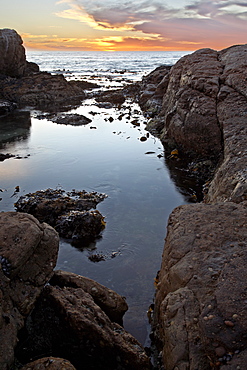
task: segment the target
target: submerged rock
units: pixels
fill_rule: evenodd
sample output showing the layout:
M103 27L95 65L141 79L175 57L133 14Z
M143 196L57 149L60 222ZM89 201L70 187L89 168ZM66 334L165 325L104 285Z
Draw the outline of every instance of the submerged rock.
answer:
M60 114L50 118L51 121L56 123L61 124L76 126L87 125L87 124L92 122L92 120L88 118L83 115L79 114Z
M21 196L15 204L17 211L29 213L33 215L41 222L46 222L55 228L59 232L60 236L71 239L78 240L82 238L94 238L100 235L105 227L105 222L103 217L98 210L90 210L96 208L97 204L102 201L108 196L95 192L88 193L85 190L81 191L72 190L71 192L66 192L61 189L47 189L24 195L26 196Z

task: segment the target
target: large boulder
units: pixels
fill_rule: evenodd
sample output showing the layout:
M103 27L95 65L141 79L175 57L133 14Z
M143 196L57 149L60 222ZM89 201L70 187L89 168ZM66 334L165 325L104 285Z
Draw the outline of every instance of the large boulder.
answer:
M44 286L49 280L53 273L53 269L56 263L59 243L59 237L55 230L45 223L41 224L32 216L24 213L6 212L0 213L0 238L1 242L0 249L0 336L5 341L0 341L0 368L4 370L9 369L14 359L14 348L18 341L17 334L24 324L24 320L33 308L36 301Z
M246 286L247 242L247 213L244 205L228 202L215 205L198 204L181 206L173 211L168 222L168 228L161 269L159 273L155 302L154 317L154 326L156 339L162 352L162 358L166 370L179 369L195 370L193 369L208 370L226 364L230 366L225 368L237 369L242 364L247 363L247 322L246 315L247 307Z
M20 36L15 30L11 29L0 29L0 56L1 54L0 63L0 74L1 74L13 77L19 77L23 76L25 71L26 65L26 61L25 50L23 46L23 42Z
M49 285L45 287L37 305L28 319L28 325L16 352L19 361L25 362L31 357L39 357L44 353L52 353L53 356L66 358L78 369L100 369L105 370L126 369L150 369L149 359L139 342L115 322L120 320L127 308L124 298L116 293L89 279L72 274L59 271L54 276Z

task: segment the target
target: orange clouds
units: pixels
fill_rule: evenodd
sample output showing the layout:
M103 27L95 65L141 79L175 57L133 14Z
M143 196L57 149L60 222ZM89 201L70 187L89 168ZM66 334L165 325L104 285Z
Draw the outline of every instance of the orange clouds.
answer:
M70 31L60 30L59 35L39 35L23 34L24 43L26 47L43 49L74 50L193 50L200 48L209 47L219 50L232 44L246 43L247 19L247 2L227 0L197 0L193 1L179 0L175 3L170 0L127 0L121 3L117 0L107 0L103 1L95 0L61 0L57 2L57 7L62 5L64 9L56 12L55 16L69 23ZM62 37L70 35L70 37Z

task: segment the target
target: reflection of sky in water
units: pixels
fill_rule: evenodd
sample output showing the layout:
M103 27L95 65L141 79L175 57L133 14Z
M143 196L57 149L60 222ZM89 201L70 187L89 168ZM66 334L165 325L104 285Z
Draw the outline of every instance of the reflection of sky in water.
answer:
M14 191L15 186L19 185L21 190L18 196L41 189L61 187L66 190L72 189L103 192L109 196L97 208L106 218L107 225L102 238L96 244L96 253L102 253L107 256L106 260L95 264L88 259L91 250L80 251L62 239L57 267L83 275L96 280L126 297L129 309L125 316L124 326L144 344L147 335L146 326L146 312L154 294L153 280L160 265L164 241L167 218L174 207L186 202L172 182L165 166L164 159L156 156L164 152L159 141L150 135L147 141L141 142L138 138L147 134L142 123L140 127L135 127L129 122L135 118L143 120L142 116L133 114L130 121L124 116L121 121L117 119L122 112L109 109L100 109L85 102L85 106L77 109L77 113L85 114L93 120L91 124L79 127L59 125L46 120L38 120L33 117L30 136L27 140L17 141L6 146L4 152L10 152L24 156L30 154L28 158L6 160L0 164L1 182L0 189L7 189L0 194L3 199L0 203L0 211L14 210L13 203L17 200L17 196L11 197ZM118 252L115 258L111 258L111 252ZM90 111L98 112L101 114L89 115ZM108 121L108 117L114 117L113 123ZM91 125L98 129L90 129ZM151 151L156 153L144 154Z

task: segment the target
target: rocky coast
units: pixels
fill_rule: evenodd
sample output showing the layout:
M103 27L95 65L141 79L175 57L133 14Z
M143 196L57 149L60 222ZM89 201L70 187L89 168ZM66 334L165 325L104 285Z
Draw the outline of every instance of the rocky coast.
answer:
M245 276L246 272L247 220L246 216L247 186L247 139L247 84L247 45L238 45L218 52L210 49L203 49L182 58L171 68L161 67L146 77L142 84L139 98L141 106L152 117L148 124L149 130L159 136L168 154L168 161L173 161L173 167L179 161L184 163L184 167L192 176L204 178L204 200L199 204L187 205L179 207L173 211L169 218L161 268L158 275L153 317L153 334L166 370L179 369L244 369L247 362L246 312L247 308Z
M149 312L152 326L151 338L158 351L158 358L153 367L169 370L245 369L247 361L246 313L247 309L246 282L246 222L247 180L246 176L247 68L247 45L239 45L220 51L203 49L182 58L173 67L161 66L144 78L141 82L120 91L98 95L97 99L100 104L110 101L120 106L128 95L136 98L149 120L147 129L161 139L167 155L166 160L171 171L177 167L199 181L203 196L201 202L177 207L170 216L160 270L155 280L156 292L153 305ZM66 227L68 217L62 204L65 197L71 212L79 212L82 218L105 197L94 193L86 200L78 194L72 194L79 202L60 191L55 199L43 199L43 194L30 194L19 201L20 212L0 212L0 276L0 336L6 340L0 342L0 369L7 369L112 369L152 369L149 357L138 341L122 327L122 318L128 307L124 297L88 278L62 271L54 271L58 252L59 238L57 225L64 216ZM85 97L85 90L96 86L66 80L62 75L56 76L39 71L39 66L27 62L21 38L14 30L0 30L0 53L3 57L0 63L0 114L6 116L18 107L29 106L43 108L44 112L64 110L81 102ZM103 217L97 213L97 236L103 228ZM77 232L69 230L69 237L77 236Z

